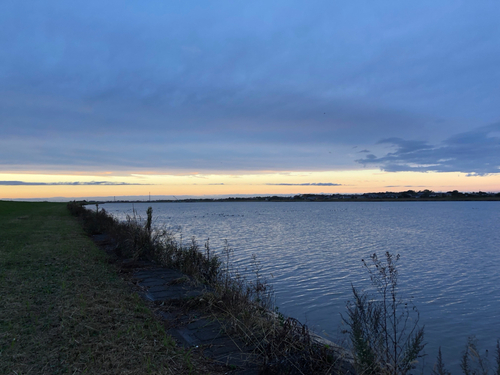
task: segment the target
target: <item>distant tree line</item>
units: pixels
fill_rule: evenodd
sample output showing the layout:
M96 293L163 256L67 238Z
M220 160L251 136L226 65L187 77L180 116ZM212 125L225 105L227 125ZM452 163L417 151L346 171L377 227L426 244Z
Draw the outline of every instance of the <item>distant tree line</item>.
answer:
M158 200L147 200L150 202L182 202L186 203L205 202L224 202L269 201L273 202L322 201L374 201L401 200L405 201L410 200L475 200L500 200L500 193L477 191L479 192L461 192L456 190L445 192L435 192L428 189L418 191L410 190L399 192L380 192L357 194L299 194L292 196L280 195L266 196L244 197L212 198L194 198L171 200L166 199ZM146 200L113 200L106 203L143 202ZM86 204L95 204L95 201L82 201Z

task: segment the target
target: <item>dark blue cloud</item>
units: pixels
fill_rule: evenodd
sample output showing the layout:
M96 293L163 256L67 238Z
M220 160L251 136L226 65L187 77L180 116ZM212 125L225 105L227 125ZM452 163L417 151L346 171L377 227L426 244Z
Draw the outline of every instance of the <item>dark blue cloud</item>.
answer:
M87 186L91 185L108 186L139 185L150 185L148 184L129 183L121 182L98 181L84 182L35 182L13 181L0 181L0 185L9 186L49 186L64 185L73 186L82 185Z
M370 154L363 159L356 160L359 164L377 166L386 171L392 172L405 171L413 171L426 172L430 171L441 172L461 172L470 175L483 175L500 173L500 123L484 126L471 131L452 136L437 146L421 141L408 141L397 138L382 139L379 144L389 144L395 147L395 151L380 157Z
M72 1L47 0L31 3L4 1L0 6L0 164L10 170L40 168L138 169L149 168L204 170L308 169L327 170L357 166L345 148L357 145L364 149L379 139L400 138L394 142L405 154L410 148L433 145L455 133L465 134L478 124L492 123L500 119L500 72L500 27L497 19L500 3L492 1L471 2L441 1L367 3L319 1L313 5L295 1L233 3L225 1L172 2ZM331 159L323 158L318 150L324 147L337 151ZM422 144L409 144L409 139L422 139Z

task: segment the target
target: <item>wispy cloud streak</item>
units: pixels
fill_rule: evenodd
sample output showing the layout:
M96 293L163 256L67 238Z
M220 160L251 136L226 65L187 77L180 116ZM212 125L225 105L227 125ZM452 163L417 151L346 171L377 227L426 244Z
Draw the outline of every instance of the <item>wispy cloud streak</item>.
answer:
M129 183L121 182L98 181L84 182L36 182L14 181L0 181L0 185L7 186L65 186L79 186L77 185L86 186L92 185L105 186L113 186L134 185L152 185L150 184Z
M334 183L268 183L265 185L274 186L342 186L342 184Z

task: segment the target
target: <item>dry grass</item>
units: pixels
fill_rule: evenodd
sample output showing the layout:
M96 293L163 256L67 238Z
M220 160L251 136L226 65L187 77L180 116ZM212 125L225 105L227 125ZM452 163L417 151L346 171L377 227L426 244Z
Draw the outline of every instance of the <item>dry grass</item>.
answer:
M113 268L107 264L106 255L95 247L66 209L66 204L50 203L28 203L0 202L0 374L76 374L80 373L99 374L163 374L218 373L206 359L196 357L177 347L162 325L137 295L131 292L129 285L118 278Z

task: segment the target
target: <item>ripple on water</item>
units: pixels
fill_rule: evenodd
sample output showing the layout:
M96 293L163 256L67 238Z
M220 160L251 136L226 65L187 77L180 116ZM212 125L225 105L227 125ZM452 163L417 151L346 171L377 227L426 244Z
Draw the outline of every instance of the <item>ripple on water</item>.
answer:
M500 242L500 202L454 202L278 203L241 203L151 204L158 222L181 227L184 241L193 236L204 242L208 237L214 251L221 253L226 238L234 250L234 261L240 269L250 269L251 256L255 253L262 267L261 273L269 277L276 292L276 299L281 312L294 316L323 334L333 338L338 337L346 302L351 296L351 283L358 288L369 288L368 276L362 266L361 259L367 259L372 253L382 254L386 251L402 254L399 264L401 293L411 297L420 311L421 323L426 325L428 362L432 365L440 345L448 368L453 373L460 373L459 359L468 335L475 334L482 348L493 350L500 333L500 321L497 317L500 310L500 252L497 247ZM133 212L129 204L106 204L104 209L123 218ZM135 204L136 211L145 215L148 204Z

